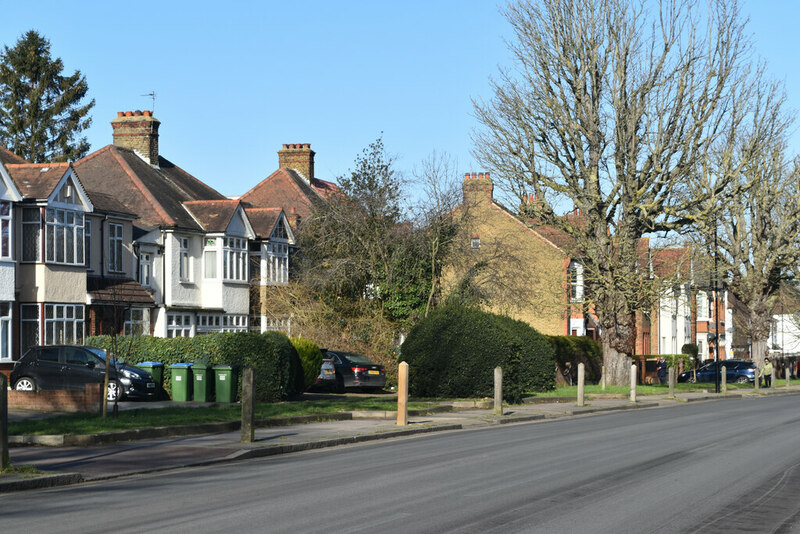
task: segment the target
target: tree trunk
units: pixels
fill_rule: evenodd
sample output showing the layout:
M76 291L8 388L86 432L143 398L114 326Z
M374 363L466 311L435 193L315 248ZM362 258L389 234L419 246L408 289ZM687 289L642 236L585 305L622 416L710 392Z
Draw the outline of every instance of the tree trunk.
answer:
M768 353L768 339L752 339L752 351L751 358L754 364L760 369L764 364L764 360Z
M630 370L632 362L630 355L617 351L612 345L610 338L611 332L605 331L602 336L603 361L605 368L605 383L608 385L617 385L624 386L630 384Z

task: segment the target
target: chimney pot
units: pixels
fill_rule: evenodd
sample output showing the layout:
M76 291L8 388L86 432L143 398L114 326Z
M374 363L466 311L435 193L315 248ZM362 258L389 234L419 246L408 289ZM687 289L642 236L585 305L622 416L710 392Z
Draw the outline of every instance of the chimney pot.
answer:
M144 110L143 113L143 115L148 117L151 116L151 111L149 110Z
M465 173L465 180L469 180L470 178L470 173Z
M120 111L119 111L117 115L118 117L122 117L124 116L124 112Z
M478 178L482 180L484 178L484 174L483 173L479 173Z
M133 114L131 111L126 111L125 114L125 116L129 117L134 115Z
M485 179L488 180L490 179L490 174L491 173L487 172L485 174Z
M141 116L142 114L141 110L135 110L133 114L135 116Z
M473 180L477 179L477 173L473 172L472 174L472 178Z

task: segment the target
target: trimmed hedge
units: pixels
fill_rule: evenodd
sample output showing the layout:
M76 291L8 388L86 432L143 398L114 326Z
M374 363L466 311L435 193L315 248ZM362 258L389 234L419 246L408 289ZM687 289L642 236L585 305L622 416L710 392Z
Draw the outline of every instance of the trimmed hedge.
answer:
M228 333L224 332L193 337L163 338L144 336L127 337L123 336L117 337L117 354L126 361L134 364L149 361L156 361L164 364L164 389L170 392L171 374L170 365L176 363L191 363L200 362L212 365L230 365L234 367L237 382L235 392L240 392L241 370L248 365L253 365L255 373L255 394L258 401L276 401L292 397L303 391L302 367L296 350L285 335L275 332L263 334L244 332ZM114 352L113 338L109 336L97 336L86 339L86 344Z
M584 363L585 369L585 379L587 383L596 383L600 381L603 363L602 346L596 341L588 337L580 336L547 336L555 351L555 357L558 370L566 382L568 376L572 378L573 382L577 384L577 369L579 363Z
M458 304L451 304L434 311L411 330L402 346L402 359L409 364L409 382L410 394L419 397L485 397L493 395L493 369L499 365L503 370L503 399L516 404L530 391L552 389L554 385L554 351L547 339L526 323Z
M290 340L297 352L302 366L304 379L304 388L308 388L316 383L316 378L319 376L323 359L323 356L317 344L303 337L291 337Z

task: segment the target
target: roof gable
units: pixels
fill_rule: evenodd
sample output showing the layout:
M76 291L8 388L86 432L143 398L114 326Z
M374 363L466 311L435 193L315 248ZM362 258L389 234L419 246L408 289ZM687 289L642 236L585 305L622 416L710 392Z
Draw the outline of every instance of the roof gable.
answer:
M258 238L265 239L270 239L281 238L285 239L291 244L295 244L295 238L287 217L281 208L246 208L246 212L255 233Z
M22 200L22 195L6 169L4 165L0 164L0 200L18 202Z
M45 200L51 205L81 211L93 211L93 206L75 172L71 164L67 163L57 163L53 164L12 164L6 166L10 177L23 199Z
M211 233L223 233L233 235L238 235L250 238L256 237L239 200L227 200L212 200L190 201L183 203L184 207L205 231Z

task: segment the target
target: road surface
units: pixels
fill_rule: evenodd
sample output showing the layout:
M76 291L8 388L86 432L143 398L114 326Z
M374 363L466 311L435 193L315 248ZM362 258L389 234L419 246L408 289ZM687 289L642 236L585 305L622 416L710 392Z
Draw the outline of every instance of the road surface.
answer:
M69 487L0 496L0 522L3 532L93 532L138 533L149 531L198 533L203 532L416 532L669 533L800 532L800 396L784 396L685 404L667 408L625 411L602 415L445 433L126 478Z

